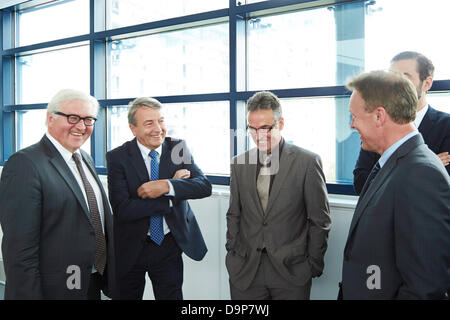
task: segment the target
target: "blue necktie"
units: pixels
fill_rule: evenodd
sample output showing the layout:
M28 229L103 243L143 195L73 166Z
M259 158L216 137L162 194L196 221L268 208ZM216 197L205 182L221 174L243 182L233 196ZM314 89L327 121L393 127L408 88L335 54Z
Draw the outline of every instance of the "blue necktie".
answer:
M156 244L161 245L164 238L163 221L162 215L156 215L151 217L150 222L150 236L151 240L155 242ZM151 161L151 170L150 181L159 180L159 165L157 157L159 153L153 150L149 154Z
M381 168L379 162L377 162L375 166L373 168L368 178L368 186L370 186L370 185L373 181L378 173L378 172L380 169Z

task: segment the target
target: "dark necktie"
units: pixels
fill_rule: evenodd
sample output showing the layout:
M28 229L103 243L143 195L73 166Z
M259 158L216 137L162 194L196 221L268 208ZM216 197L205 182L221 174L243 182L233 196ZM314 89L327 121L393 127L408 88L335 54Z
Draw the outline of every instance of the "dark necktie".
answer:
M367 180L368 186L369 187L371 183L372 183L379 171L381 167L380 166L379 162L377 160L377 162L373 168Z
M150 236L151 240L155 242L156 244L161 245L164 238L163 221L162 215L155 215L150 217ZM152 150L149 154L151 161L150 169L151 173L150 178L151 181L158 180L159 178L159 170L158 155L158 151Z
M91 217L92 224L94 228L95 234L95 246L94 267L102 276L104 271L106 263L106 242L105 237L103 233L100 215L94 191L88 180L82 167L79 154L73 153L73 158L76 164L78 170L81 176L88 202L89 209Z

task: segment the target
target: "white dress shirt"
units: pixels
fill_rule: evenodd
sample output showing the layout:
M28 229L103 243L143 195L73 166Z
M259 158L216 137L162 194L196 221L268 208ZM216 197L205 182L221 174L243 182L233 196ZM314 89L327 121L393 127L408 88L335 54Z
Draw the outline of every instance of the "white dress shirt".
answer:
M151 150L147 148L147 147L143 145L136 139L137 144L141 152L149 177L151 177L151 163L152 159L150 158L149 154ZM174 189L170 181L168 179L169 188L170 188L169 192L164 195L173 196L175 195ZM170 232L170 230L163 216L163 222L164 234L166 234ZM155 149L155 151L158 152L157 162L159 163L162 151L162 145ZM172 206L172 202L169 198L169 204L171 208ZM150 231L149 229L148 235L150 235Z
M414 124L416 128L420 128L419 127L425 115L428 110L429 105L427 104L426 106L416 113L416 117L414 121Z
M72 158L73 154L62 146L60 143L47 132L46 135L48 139L52 142L55 147L59 152L67 164L75 178L83 194L86 203L86 207L89 209L87 197L86 193L82 179L75 162ZM102 226L103 232L105 232L104 227L104 212L103 199L100 188L97 183L90 170L87 166L84 161L81 161L82 167L86 175L86 176L94 191L100 215ZM79 154L81 159L83 159L79 150L75 152Z

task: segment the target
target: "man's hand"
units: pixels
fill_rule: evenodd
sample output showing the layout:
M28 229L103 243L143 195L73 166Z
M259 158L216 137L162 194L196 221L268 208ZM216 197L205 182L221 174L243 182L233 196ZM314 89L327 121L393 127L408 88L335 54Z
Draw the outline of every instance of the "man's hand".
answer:
M157 198L169 192L170 190L169 184L167 180L156 180L154 181L150 181L143 184L138 188L137 192L139 197L143 199L147 198L151 198L152 199Z
M436 155L439 157L443 164L445 166L449 165L450 161L450 157L449 152L443 152Z
M187 179L190 177L190 171L186 169L181 169L177 171L176 172L172 179L178 179L182 178Z

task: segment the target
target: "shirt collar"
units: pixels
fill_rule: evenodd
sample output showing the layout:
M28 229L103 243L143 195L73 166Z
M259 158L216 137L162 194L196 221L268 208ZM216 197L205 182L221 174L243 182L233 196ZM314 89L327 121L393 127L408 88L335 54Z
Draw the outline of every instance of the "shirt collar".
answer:
M419 133L416 128L415 130L406 135L392 145L383 153L378 161L381 167L385 166L384 165L389 159L396 150L404 143L411 138L417 134L419 134Z
M151 149L148 148L139 142L137 138L136 139L137 145L141 152L143 157L148 159ZM162 144L157 148L156 147L155 151L158 152L158 159L161 155L162 149Z
M419 128L420 125L427 111L428 111L429 105L427 104L426 106L416 113L416 117L414 121L414 126L415 124L416 128Z
M55 138L51 136L47 130L46 135L47 137L52 143L61 155L66 162L68 162L72 159L73 153L68 150L59 143ZM79 154L82 159L81 154L81 153L79 149L78 149L74 152Z

